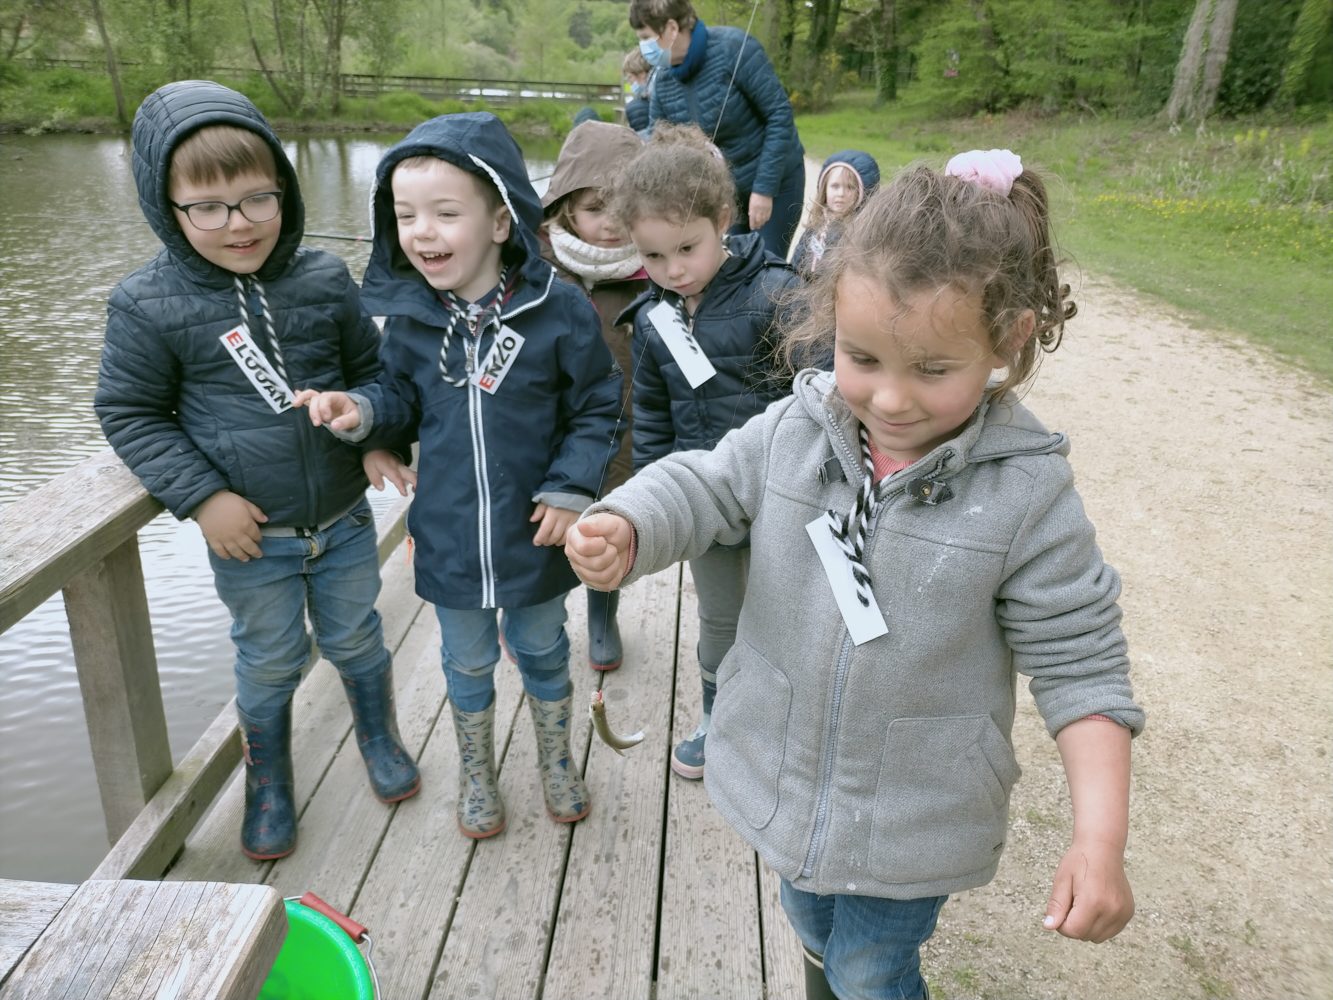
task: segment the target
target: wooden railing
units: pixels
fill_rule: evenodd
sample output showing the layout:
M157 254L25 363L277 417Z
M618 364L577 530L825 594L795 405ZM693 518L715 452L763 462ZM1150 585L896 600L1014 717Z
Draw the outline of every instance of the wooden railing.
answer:
M534 81L401 75L344 74L338 76L340 94L349 97L367 97L402 91L413 92L432 100L481 101L491 105L510 105L529 100L548 100L589 105L610 104L619 107L623 99L621 85L613 83L609 84L553 81ZM105 71L105 62L101 60L35 58L22 60L30 64L45 67L63 67L101 73ZM234 79L259 73L258 69L239 67L213 67L202 72L210 76ZM139 66L135 61L122 61L122 66ZM285 75L277 71L275 75L281 81Z
M234 701L221 712L177 768L173 769L139 550L138 531L163 509L109 450L91 458L0 510L0 633L7 630L59 590L63 595L108 839L116 847L99 868L98 878L159 877L241 759ZM404 537L407 500L378 518L380 564Z

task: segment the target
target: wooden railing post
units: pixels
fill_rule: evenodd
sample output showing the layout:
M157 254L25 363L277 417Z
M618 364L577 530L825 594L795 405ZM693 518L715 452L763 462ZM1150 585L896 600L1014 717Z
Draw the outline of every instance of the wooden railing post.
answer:
M114 845L173 770L137 537L132 534L104 558L70 578L62 587L75 660L109 840Z

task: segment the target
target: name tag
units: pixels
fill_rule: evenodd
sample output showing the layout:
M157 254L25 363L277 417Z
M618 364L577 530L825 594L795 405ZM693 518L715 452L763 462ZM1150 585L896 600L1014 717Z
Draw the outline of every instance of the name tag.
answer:
M872 600L868 606L861 604L857 597L857 588L852 573L851 564L843 550L831 533L831 528L837 527L831 515L826 513L805 525L833 591L835 599L854 644L859 645L887 633L887 626L876 603Z
M502 325L495 337L492 347L479 367L469 379L470 383L490 394L494 395L511 369L518 354L525 342L525 338L508 327Z
M223 334L220 341L261 396L276 413L281 413L292 408L294 396L291 389L272 367L266 357L253 341L244 327L237 327Z
M715 375L716 370L691 333L682 321L676 308L663 299L646 314L692 388L697 388Z

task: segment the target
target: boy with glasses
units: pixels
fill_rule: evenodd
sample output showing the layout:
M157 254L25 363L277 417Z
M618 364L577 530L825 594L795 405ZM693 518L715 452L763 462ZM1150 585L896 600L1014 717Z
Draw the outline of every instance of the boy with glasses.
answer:
M374 605L380 586L375 529L359 449L313 427L293 407L295 388L337 389L371 380L379 373L377 330L362 309L357 288L340 258L301 246L304 214L295 171L266 120L245 96L209 81L170 83L144 99L133 124L134 169L141 209L164 246L155 258L122 281L111 295L95 408L111 446L151 493L179 518L196 520L208 545L217 592L232 614L238 713L245 747L246 788L241 850L256 861L283 857L296 847L296 822L290 745L292 696L310 653L307 612L321 651L338 669L350 702L358 741L375 795L389 803L417 793L420 775L397 734L390 657Z

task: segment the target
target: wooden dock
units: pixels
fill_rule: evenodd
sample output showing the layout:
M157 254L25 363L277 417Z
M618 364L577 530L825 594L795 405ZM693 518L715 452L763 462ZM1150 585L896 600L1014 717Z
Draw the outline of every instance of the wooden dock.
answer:
M586 667L583 594L576 590L568 599L576 705L584 705L595 688L603 688L611 719L624 729L645 728L646 742L620 757L593 737L584 713L572 741L592 796L592 814L574 826L553 823L546 815L538 778L531 718L523 703L517 669L506 659L497 670L497 745L509 822L503 835L478 842L460 836L455 821L457 755L440 664L438 623L431 607L413 594L412 575L402 548L388 560L381 606L395 665L401 736L422 765L422 793L393 807L380 804L369 790L340 682L328 662L319 662L298 692L293 725L300 834L296 852L274 863L252 863L237 847L244 788L239 771L164 877L194 881L267 882L289 897L311 889L370 928L374 958L385 998L540 998L544 1000L801 997L799 951L777 903L777 881L709 806L702 784L668 774L671 742L696 724L700 689L694 652L697 622L688 571L668 570L625 591L620 619L627 652L621 669L602 675Z

